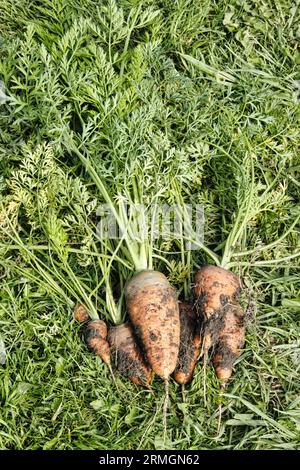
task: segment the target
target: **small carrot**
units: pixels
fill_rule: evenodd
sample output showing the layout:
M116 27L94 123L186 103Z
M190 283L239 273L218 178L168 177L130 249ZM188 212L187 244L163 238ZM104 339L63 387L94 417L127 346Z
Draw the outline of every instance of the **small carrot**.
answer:
M214 266L205 266L198 271L195 278L194 290L196 297L199 313L202 317L204 322L204 334L202 352L206 365L208 350L213 347L213 365L217 376L221 383L221 395L226 386L228 380L232 374L234 363L240 353L240 349L243 347L245 335L244 312L237 300L241 289L241 281L235 274L223 268ZM219 408L218 433L220 428L222 407L220 401Z
M100 320L95 320L88 322L85 328L84 333L86 342L88 349L103 360L103 362L111 368L110 351L109 344L106 339L107 335L107 327L104 321Z
M236 304L237 305L231 305L231 308L224 313L224 328L220 333L218 341L214 348L213 356L212 360L215 371L216 374L221 383L221 393L219 407L219 416L217 430L217 434L219 434L221 423L222 412L221 397L225 389L228 379L231 377L235 361L239 356L245 340L245 327L244 323L245 315L243 310L240 305Z
M73 316L75 320L81 323L88 321L90 318L88 312L86 308L83 304L77 304L74 309Z

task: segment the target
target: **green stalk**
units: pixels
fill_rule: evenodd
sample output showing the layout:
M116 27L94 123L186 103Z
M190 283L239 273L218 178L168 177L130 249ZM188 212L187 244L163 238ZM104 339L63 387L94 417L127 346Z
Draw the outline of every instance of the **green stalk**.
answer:
M105 187L101 179L97 173L88 159L78 150L73 141L68 141L68 148L76 154L84 165L94 182L97 188L107 204L108 204L110 209L116 220L118 225L122 232L126 234L124 237L128 250L130 254L136 270L138 271L142 270L147 269L147 260L144 253L140 253L137 244L131 240L128 236L128 231L132 232L130 222L124 209L124 205L121 207L122 211L120 216L113 201Z
M205 252L208 257L212 259L217 266L220 266L221 262L221 261L218 255L217 255L205 245L203 243L199 242L193 238L187 237L183 235L183 239L184 239L189 242L198 246L199 248L200 249Z
M64 270L72 281L73 282L73 286L68 283L65 277L60 274L54 264L54 260L50 258L52 263L53 271L50 273L47 265L28 249L13 226L8 218L6 217L8 223L14 234L13 235L6 231L7 234L15 243L19 247L20 251L24 250L30 258L31 262L35 265L35 269L39 272L43 279L46 279L48 283L52 288L54 290L65 296L64 292L54 279L53 274L59 281L71 294L74 298L82 298L88 307L90 315L92 319L99 319L98 315L94 305L86 294L86 289L81 286L80 282L71 269L65 259L61 260L62 266ZM60 252L56 254L60 257ZM70 304L70 299L67 300ZM75 286L75 289L72 287Z
M234 257L238 257L247 256L253 254L255 254L260 251L266 251L274 247L288 236L288 234L292 232L293 228L296 226L300 219L300 214L295 220L288 230L275 241L272 242L266 245L255 248L242 252L238 252L233 254L232 256Z
M238 213L233 227L230 233L227 238L221 262L221 267L226 268L231 258L233 251L238 240L241 235L242 231L246 228L248 222L254 190L254 168L253 159L250 151L251 172L251 176L250 193L248 197L246 196L238 211Z
M173 183L175 198L177 205L180 209L180 216L179 220L180 228L180 240L181 258L182 266L190 265L190 250L187 251L187 257L184 246L185 245L182 220L186 220L186 210L183 216L182 207L185 207L183 198L179 187L176 180L173 180ZM184 279L184 285L183 287L185 299L187 299L189 295L190 275Z
M261 266L265 267L275 265L277 265L282 262L288 261L295 258L300 257L300 251L299 251L294 254L286 256L282 258L269 260L264 260L252 262L239 262L237 263L233 262L228 264L228 269L234 266L248 266L250 265L255 267L256 266ZM295 266L296 269L299 269L299 267ZM287 267L287 266L288 265L284 266Z

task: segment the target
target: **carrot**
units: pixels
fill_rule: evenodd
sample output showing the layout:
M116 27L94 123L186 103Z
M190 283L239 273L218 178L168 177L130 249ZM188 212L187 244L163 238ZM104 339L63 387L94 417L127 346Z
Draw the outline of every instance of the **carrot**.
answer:
M235 360L240 356L240 351L244 344L245 336L244 317L245 317L243 309L238 304L231 306L230 310L227 310L224 315L224 328L220 333L219 340L214 348L213 363L217 377L224 384L226 383L232 374L233 367Z
M217 429L217 434L219 434L221 423L222 412L221 397L228 381L232 374L234 364L237 358L239 357L242 346L243 348L245 337L245 330L244 321L245 315L243 310L240 305L236 304L236 305L233 304L224 314L224 327L219 336L219 339L215 347L212 360L215 371L216 374L221 383L221 393L219 405L219 415Z
M84 333L85 339L88 349L96 355L100 357L107 366L111 369L110 352L109 344L106 339L107 335L107 327L104 321L100 320L94 320L87 323Z
M203 319L204 323L204 334L201 354L204 354L218 342L221 333L224 328L225 316L226 312L230 310L232 304L235 304L241 288L241 284L239 278L234 273L222 268L214 266L205 266L198 271L195 277L194 292L196 296L197 305L200 315Z
M115 360L115 365L120 374L130 379L130 380L138 385L149 387L152 375L150 367L145 361L135 339L132 327L129 323L125 323L109 328L108 335L108 341L110 345L112 353L112 356Z
M244 312L238 303L237 299L241 289L241 283L239 278L233 273L223 268L214 266L205 266L197 272L195 279L194 291L197 297L197 302L200 314L204 321L204 333L202 351L204 355L204 361L206 364L207 354L208 350L213 346L213 365L217 376L221 383L221 395L225 388L228 380L232 374L234 363L239 355L244 343L245 330L244 321ZM219 434L222 413L221 400L219 406L219 415L217 433Z
M151 367L156 374L167 381L176 366L179 349L180 336L179 309L175 290L169 283L167 279L162 273L154 271L141 271L132 278L127 285L125 294L128 311L131 320L136 334L139 339L144 350L148 361Z
M184 302L179 303L180 317L180 345L178 358L176 367L173 375L176 382L182 385L186 384L192 380L193 375L200 351L200 327L197 318L196 313L191 304Z
M164 379L165 391L165 396L163 410L164 436L166 434L166 420L169 394L168 389L170 376L176 367L179 351L180 333L179 307L175 289L169 283L166 277L160 272L149 270L137 272L128 283L125 289L125 295L128 312L135 332L145 353L148 362L154 373Z
M82 323L88 321L90 317L86 308L83 304L77 304L75 307L73 314L74 319L79 322Z

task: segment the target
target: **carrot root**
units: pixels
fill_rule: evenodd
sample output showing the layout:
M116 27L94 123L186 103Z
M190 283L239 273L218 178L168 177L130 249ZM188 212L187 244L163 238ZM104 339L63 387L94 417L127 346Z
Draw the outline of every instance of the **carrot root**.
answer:
M186 400L185 393L185 384L183 384L182 383L181 388L182 401L184 404Z
M108 367L112 378L115 386L118 392L120 391L117 383L115 377L115 375L112 368L111 364L108 364Z
M222 401L221 401L223 393L224 393L226 385L226 382L222 382L220 386L220 392L218 410L218 414L217 431L217 436L219 436L221 427L222 415Z
M207 351L204 356L203 365L203 397L204 407L208 406L207 405L206 392L206 377L207 359L207 353L208 355Z
M169 378L165 378L164 383L164 390L165 396L164 394L163 411L163 439L164 443L165 443L167 435L167 416L169 401Z

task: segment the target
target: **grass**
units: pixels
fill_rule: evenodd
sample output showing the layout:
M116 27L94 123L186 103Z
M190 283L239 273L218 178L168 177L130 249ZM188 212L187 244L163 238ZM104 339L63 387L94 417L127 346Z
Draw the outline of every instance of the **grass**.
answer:
M0 68L0 193L0 334L6 348L7 363L0 365L0 449L249 449L300 449L299 362L300 352L299 303L300 296L299 251L299 3L290 1L153 1L108 1L102 2L57 0L53 1L3 0L1 5ZM116 245L104 245L94 236L97 207L104 197L70 143L72 142L102 178L110 195L128 198L138 186L144 203L182 201L204 205L205 220L204 249L184 253L181 240L165 241L155 248L155 254L167 258L167 264L157 257L154 266L164 271L182 296L191 294L186 287L197 267L211 261L210 250L226 265L242 276L245 284L243 304L247 310L247 343L224 396L221 434L216 436L219 387L210 365L207 370L207 405L203 399L203 366L199 363L193 383L186 389L186 400L182 403L178 386L171 384L167 442L162 442L162 407L163 385L157 378L153 384L154 395L118 377L118 392L104 364L87 352L72 316L72 308L78 300L87 304L92 314L112 319L107 303L108 283L105 275L111 259L110 280L114 289L128 278L132 264L126 249L109 258Z

